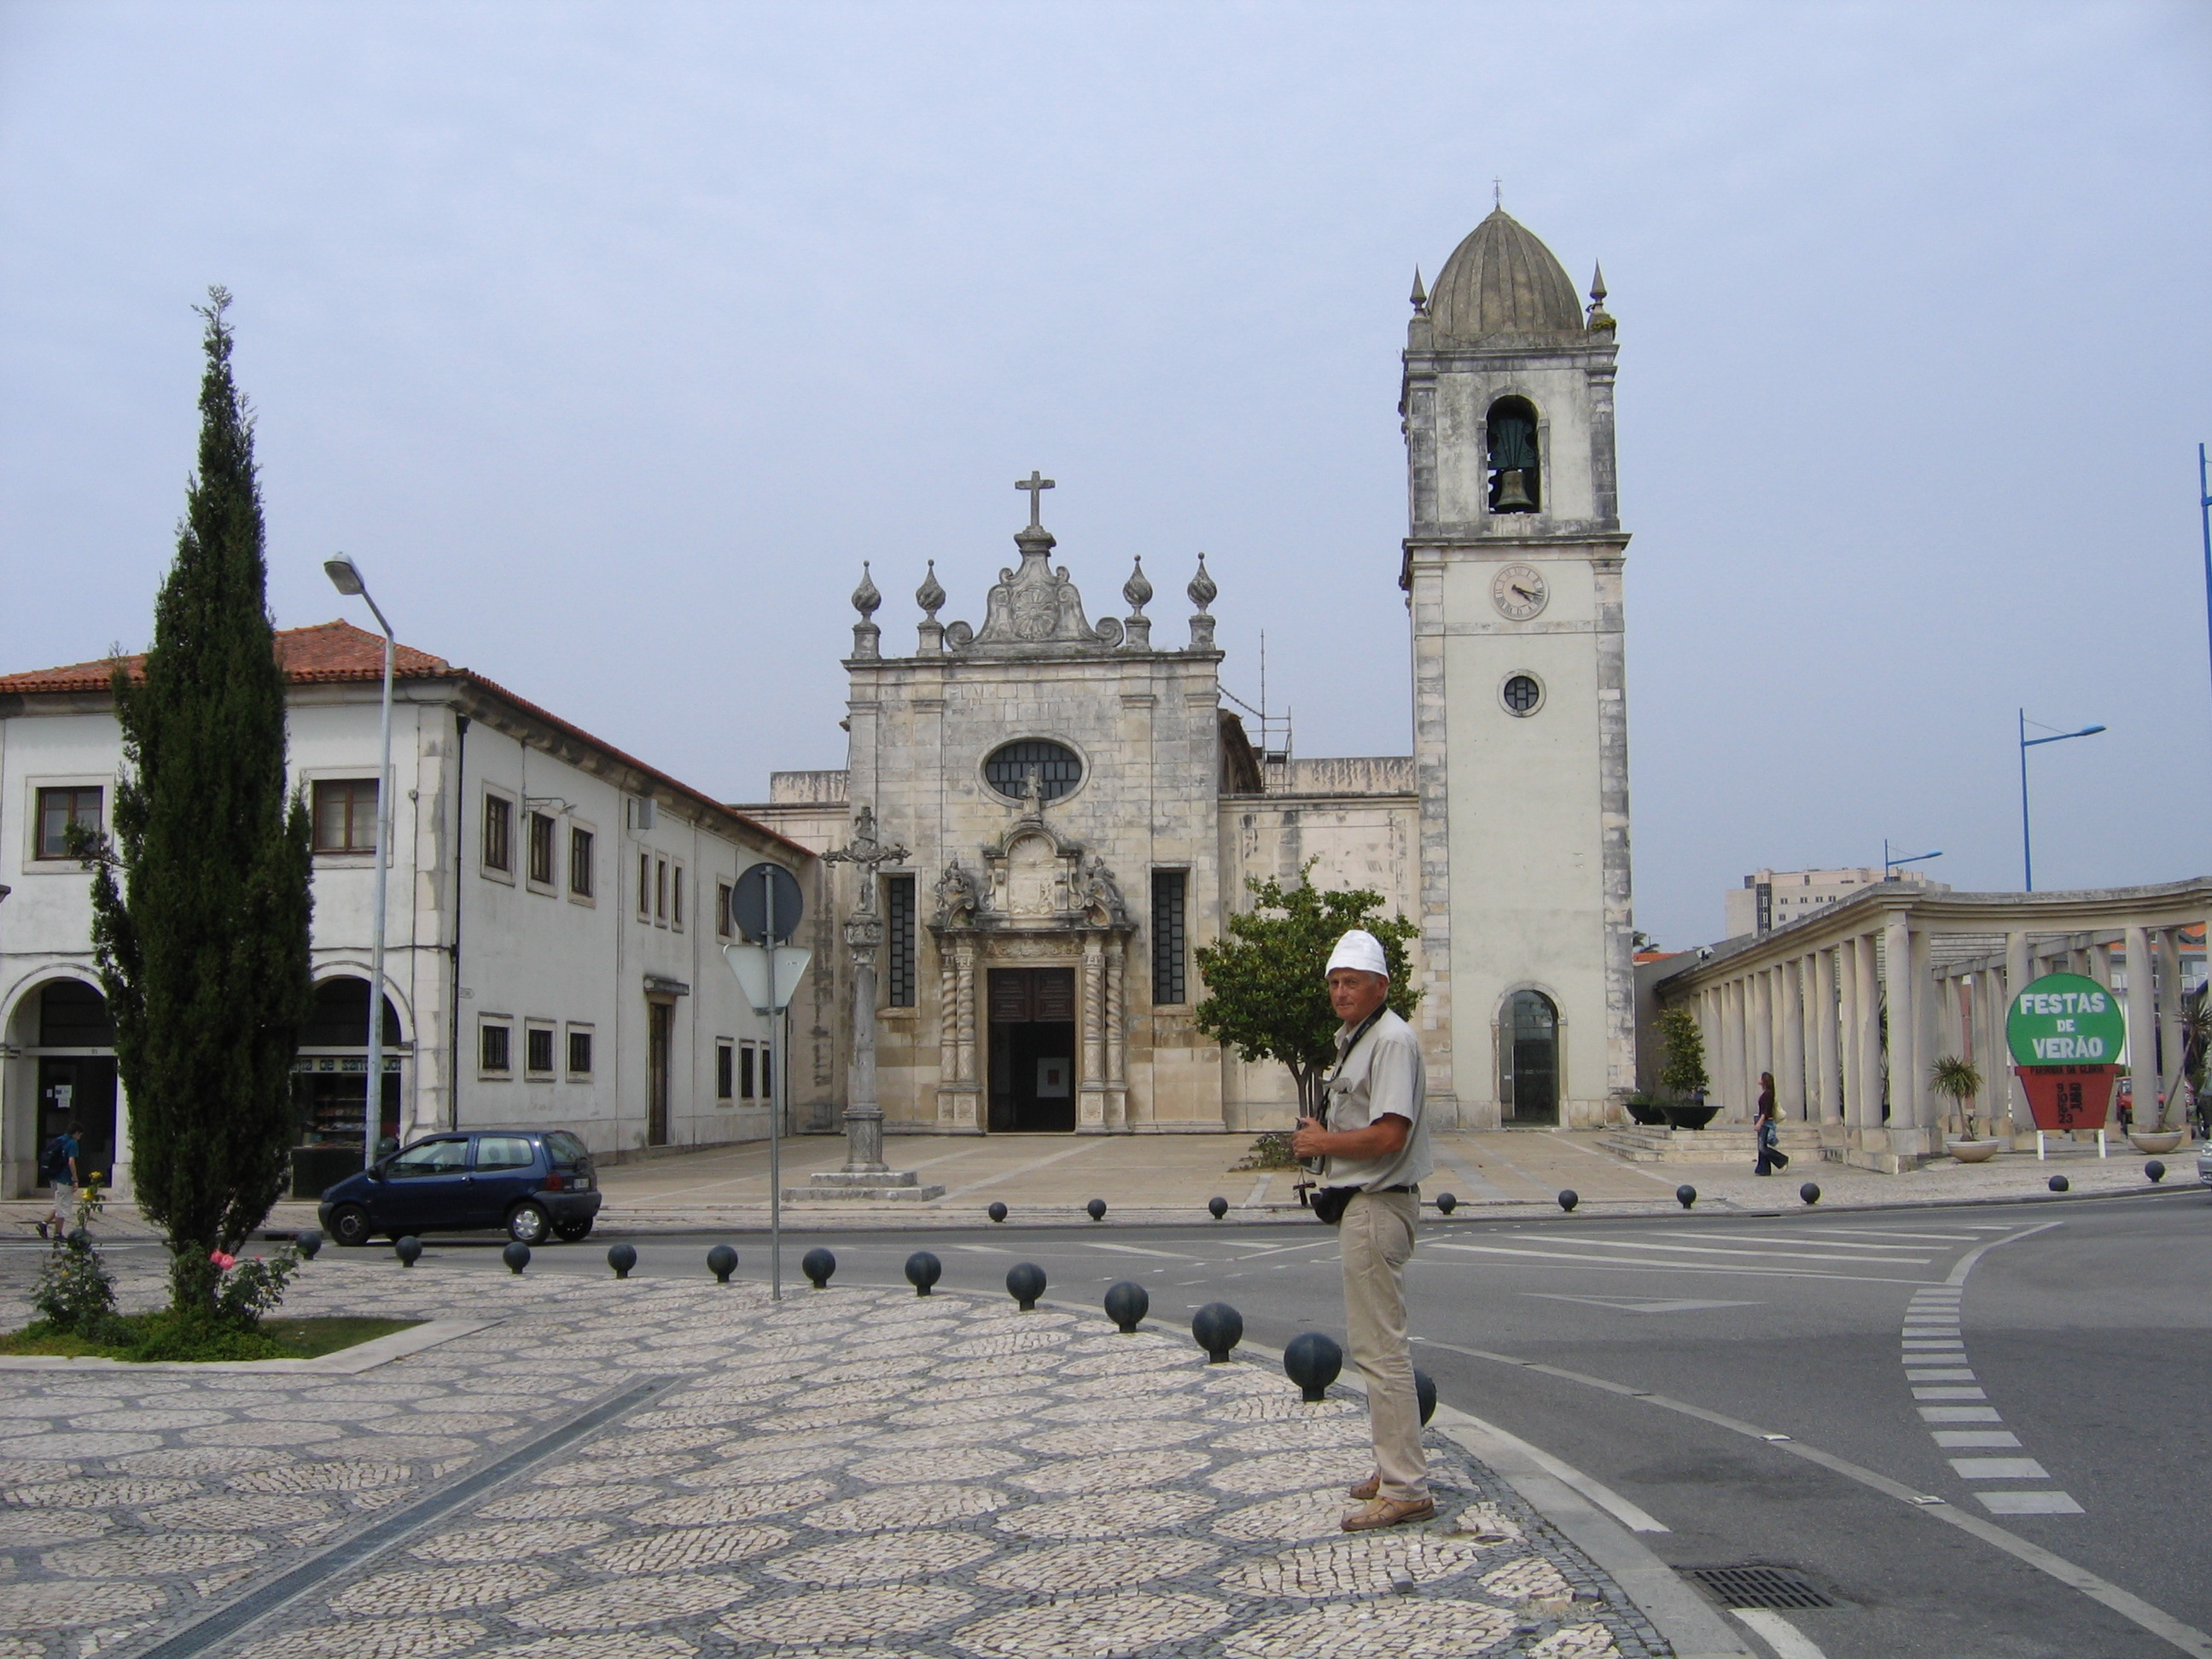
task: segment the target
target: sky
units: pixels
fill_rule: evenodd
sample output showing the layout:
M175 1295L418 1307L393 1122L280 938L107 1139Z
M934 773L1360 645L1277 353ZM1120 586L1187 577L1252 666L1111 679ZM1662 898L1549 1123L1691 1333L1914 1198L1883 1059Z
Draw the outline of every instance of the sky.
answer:
M233 290L239 379L255 404L278 625L368 617L327 586L322 559L352 553L404 640L472 668L724 799L763 799L770 770L839 766L848 593L870 561L889 642L908 640L927 560L970 622L1026 514L1015 477L1054 477L1045 518L1096 616L1142 556L1163 640L1181 635L1198 552L1212 571L1230 690L1279 710L1304 756L1410 751L1399 363L1413 268L1431 275L1501 192L1581 285L1601 259L1617 319L1637 925L1671 947L1718 937L1723 891L1755 869L1879 863L1886 837L1961 890L2017 889L2021 856L2016 718L2107 732L2033 752L2039 889L2171 881L2212 872L2203 784L2212 754L2212 680L2194 446L2212 435L2207 284L2212 213L2212 8L2198 3L1230 4L156 3L4 0L0 27L0 670L40 667L143 646L191 461L204 289Z

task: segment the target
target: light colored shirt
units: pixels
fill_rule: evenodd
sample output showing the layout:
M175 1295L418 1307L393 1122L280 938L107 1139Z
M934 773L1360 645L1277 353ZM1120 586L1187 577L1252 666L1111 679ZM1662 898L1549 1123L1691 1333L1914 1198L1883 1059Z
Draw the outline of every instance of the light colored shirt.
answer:
M1401 1018L1386 1009L1349 1054L1344 1049L1352 1028L1341 1029L1337 1036L1340 1060L1328 1081L1327 1128L1334 1132L1357 1131L1389 1115L1405 1118L1411 1126L1405 1144L1397 1153L1357 1160L1334 1154L1327 1158L1321 1184L1372 1190L1417 1184L1434 1170L1425 1118L1425 1072L1417 1036Z

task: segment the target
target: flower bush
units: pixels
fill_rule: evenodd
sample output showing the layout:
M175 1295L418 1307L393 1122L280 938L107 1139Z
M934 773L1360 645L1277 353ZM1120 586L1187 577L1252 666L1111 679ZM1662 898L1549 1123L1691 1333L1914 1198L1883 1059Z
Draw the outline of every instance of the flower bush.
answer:
M114 1283L89 1233L89 1224L104 1206L97 1176L77 1192L70 1228L53 1239L30 1299L40 1322L56 1331L89 1335L102 1328L116 1314Z

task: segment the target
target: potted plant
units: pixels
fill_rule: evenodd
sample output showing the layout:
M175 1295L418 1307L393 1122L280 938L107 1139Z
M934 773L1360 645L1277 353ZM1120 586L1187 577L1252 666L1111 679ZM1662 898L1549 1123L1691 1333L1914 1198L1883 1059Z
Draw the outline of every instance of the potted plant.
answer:
M1705 1104L1704 1095L1710 1084L1705 1067L1703 1036L1692 1010L1680 1004L1664 1010L1656 1022L1665 1055L1660 1073L1661 1087L1674 1097L1658 1109L1672 1127L1692 1130L1705 1128L1719 1108Z
M1960 1137L1948 1140L1947 1151L1960 1163L1980 1163L1990 1159L2002 1146L2002 1140L1978 1134L1978 1121L1968 1103L1981 1094L1984 1079L1972 1061L1950 1054L1935 1060L1930 1071L1930 1087L1952 1101L1954 1116L1960 1127Z

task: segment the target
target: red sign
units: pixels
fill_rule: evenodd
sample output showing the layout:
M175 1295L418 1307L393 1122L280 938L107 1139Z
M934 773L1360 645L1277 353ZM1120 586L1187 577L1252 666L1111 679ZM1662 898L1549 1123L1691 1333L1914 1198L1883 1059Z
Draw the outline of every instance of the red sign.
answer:
M2120 1067L2115 1065L2059 1065L2014 1067L2027 1096L2035 1126L2045 1132L2101 1129L2106 1123L2114 1079Z

